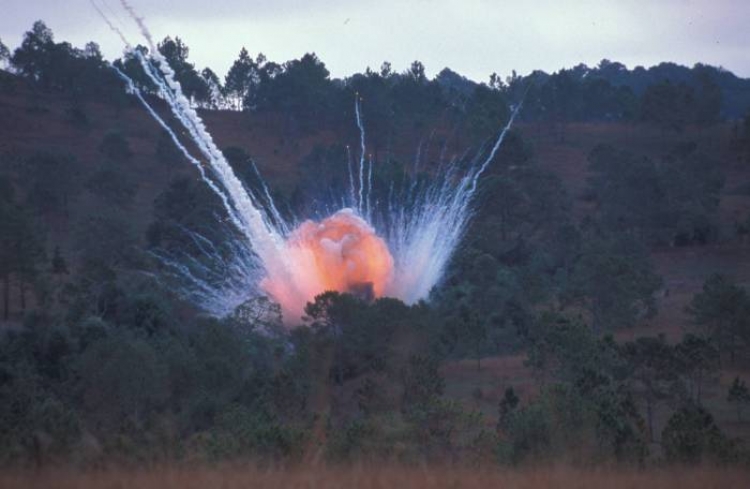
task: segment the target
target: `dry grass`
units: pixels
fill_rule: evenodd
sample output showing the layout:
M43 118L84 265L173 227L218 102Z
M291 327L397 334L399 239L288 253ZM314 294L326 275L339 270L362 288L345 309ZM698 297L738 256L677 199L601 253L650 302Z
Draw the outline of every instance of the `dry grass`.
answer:
M524 364L526 357L525 353L482 358L479 371L475 360L471 359L459 360L448 362L442 367L441 372L445 380L445 395L450 398L461 400L467 408L480 410L485 416L488 429L494 427L497 421L498 411L498 405L502 398L506 389L512 386L516 393L521 399L523 404L527 403L537 395L539 386L533 375L533 371ZM477 397L476 392L481 392L481 396Z
M228 468L169 468L138 470L111 470L78 472L70 470L53 470L0 473L0 488L58 488L62 489L85 488L147 489L248 488L360 488L452 488L555 488L559 487L590 488L678 488L682 489L735 488L750 488L750 471L737 469L720 469L710 468L631 470L612 469L590 470L557 467L540 469L512 470L493 469L489 470L451 469L429 467L413 468L395 467L345 468L296 468L287 470L227 467Z

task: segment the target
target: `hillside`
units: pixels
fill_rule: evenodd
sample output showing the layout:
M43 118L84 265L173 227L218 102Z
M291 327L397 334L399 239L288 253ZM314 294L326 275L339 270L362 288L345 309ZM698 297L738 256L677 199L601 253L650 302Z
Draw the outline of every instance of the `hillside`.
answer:
M81 96L29 78L0 72L0 180L11 239L4 272L7 318L2 318L2 395L13 401L0 417L9 448L0 461L64 462L68 452L93 465L108 460L295 460L324 457L332 461L374 460L473 463L493 458L506 465L556 461L578 464L591 460L657 464L746 460L750 424L727 393L736 380L750 379L750 324L744 319L750 299L750 172L739 109L712 105L711 117L700 118L700 104L682 119L649 118L645 85L615 101L616 109L570 107L551 87L569 75L558 74L529 92L528 115L516 124L481 180L473 219L444 279L425 303L408 306L393 299L368 300L342 292L316 297L298 329L284 331L272 305L254 302L224 318L210 318L163 277L165 268L152 257L158 250L190 251L182 229L200 232L217 243L230 238L215 227L223 209L134 96ZM306 57L284 65L243 111L199 109L207 128L247 186L259 185L248 161L253 160L281 209L299 219L314 217L339 201L326 201L346 176L347 149L360 145L352 100L361 100L377 191L386 192L408 178L439 181L444 166L462 155L486 155L486 143L505 122L522 80L488 88L448 76L428 81L414 65L410 74L356 75L346 81L331 81L318 59ZM693 312L717 273L720 307ZM679 441L694 419L703 426L697 455ZM149 102L175 127L167 105L143 86ZM318 74L300 88L294 74L307 69ZM589 87L581 76L577 100L587 100ZM105 84L98 88L116 94L121 87ZM177 134L191 150L194 143L181 131Z

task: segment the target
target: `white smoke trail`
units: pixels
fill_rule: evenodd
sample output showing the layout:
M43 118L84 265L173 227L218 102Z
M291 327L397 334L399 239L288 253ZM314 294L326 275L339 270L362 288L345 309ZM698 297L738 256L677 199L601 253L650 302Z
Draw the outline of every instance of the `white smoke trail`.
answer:
M479 169L474 175L471 182L470 195L474 193L476 189L479 177L483 174L487 167L494 158L504 139L507 133L510 129L523 104L523 100L521 100L516 108L512 112L510 117L506 125L501 132L494 145L489 155Z
M117 34L125 46L127 51L133 50L130 43L119 28L108 18L94 0L90 0L90 3L104 21L113 32Z
M460 179L456 187L451 183L457 170L455 164L449 166L442 181L425 190L413 198L413 207L409 209L402 208L397 219L392 223L388 230L388 239L395 262L395 274L387 293L408 303L413 303L428 296L432 288L438 284L443 275L454 252L463 236L472 214L471 207L472 199L476 191L478 179L494 158L521 107L520 103L512 113L507 123L498 136L489 154L480 165L476 166Z
M126 84L128 92L136 96L152 117L168 134L173 143L181 152L198 170L202 179L221 199L230 217L238 224L239 218L236 214L234 209L229 203L228 199L221 189L217 187L215 183L209 179L204 170L202 163L192 156L183 144L179 140L174 132L146 101L131 79L116 67L111 66Z
M266 202L266 206L269 208L276 225L284 236L288 235L290 231L288 224L281 215L277 208L266 183L259 171L255 162L251 160L251 165L262 187Z
M242 217L238 215L236 210L231 204L228 196L218 187L214 181L209 178L205 171L203 164L189 153L185 146L181 143L174 132L146 101L131 79L117 68L113 66L113 68L128 86L129 92L135 95L150 114L156 121L168 134L175 145L181 152L198 170L202 180L208 185L211 190L219 196L230 218L237 227L241 226ZM145 71L155 83L161 83L153 75L149 69ZM139 51L134 51L135 55L141 60L141 63L147 63Z
M252 248L230 237L222 241L229 257L228 261L221 258L226 254L220 253L212 242L199 234L181 227L182 232L191 239L201 253L203 259L212 265L206 265L188 253L172 253L160 250L150 252L169 270L167 274L177 280L182 286L181 294L190 302L198 305L208 312L216 316L223 316L233 311L235 307L246 301L248 292L256 288L260 276L257 256L253 253ZM203 165L194 157L180 141L174 132L146 101L131 79L114 66L110 66L126 84L128 92L134 95L158 124L166 131L173 143L187 159L197 168L202 179L220 199L230 219L237 228L240 224L240 219L225 193L206 175ZM220 269L222 274L216 275Z
M372 185L373 159L372 154L370 154L368 159L367 182L366 203L365 216L368 221L372 220L371 208L372 194Z
M252 247L254 253L258 258L258 265L264 270L266 278L272 282L285 284L286 294L309 299L309 288L294 278L299 279L299 263L290 263L284 235L280 229L274 225L251 192L245 189L222 154L215 145L203 123L184 95L173 71L154 44L153 39L142 18L138 16L126 0L119 0L136 23L151 49L151 55L157 63L157 68L141 59L141 64L157 85L178 121L187 129L190 135L207 160L215 177L226 191L240 221L236 226L248 239L247 247ZM154 73L155 68L159 71L163 80Z
M349 179L349 187L350 185L349 191L351 200L348 206L354 206L356 202L353 170L352 157L350 148L347 144L346 148L347 156L347 160Z
M314 295L322 292L319 279L308 274L315 258L306 250L292 247L286 240L294 232L275 206L270 191L252 163L261 183L260 196L243 185L213 141L204 124L183 93L172 69L158 50L143 20L125 0L119 1L136 23L149 46L151 61L138 50L132 51L144 70L204 158L205 164L193 157L169 127L149 105L126 76L118 72L151 115L168 133L177 147L199 171L202 179L220 198L232 224L245 238L241 241L231 238L226 243L230 260L225 260L214 244L202 236L188 233L201 258L182 254L155 253L173 272L191 283L190 294L200 304L216 314L228 312L223 305L238 304L238 300L270 290L272 295L280 293L286 298L292 297L297 305L313 299ZM351 205L355 206L364 226L375 229L386 238L394 263L393 274L385 289L386 295L398 298L410 304L428 297L431 289L439 283L465 231L472 214L471 204L480 177L494 158L521 107L515 108L485 159L476 159L467 171L460 171L455 157L434 184L418 185L416 174L412 175L413 181L403 184L401 200L395 199L391 188L382 225L373 225L373 211L381 204L377 201L373 204L373 158L366 159L365 132L358 93L355 99L355 116L360 135L359 185L355 193L351 151L347 149ZM420 168L421 144L413 168ZM126 44L125 35L108 22ZM274 289L265 289L263 283L274 283ZM297 309L286 312L298 314ZM331 243L322 243L330 248Z
M156 47L151 34L144 22L143 18L138 15L126 0L119 0L139 27L150 48L150 54L158 64L158 69L163 77L163 82L153 75L153 66L145 61L141 54L139 58L145 70L151 73L151 78L160 88L162 94L168 102L175 116L187 130L203 154L208 160L214 173L226 190L242 222L239 228L247 237L249 242L269 276L285 276L289 274L285 268L283 258L284 238L270 222L261 210L253 204L251 196L245 189L216 145L198 115L182 92L179 84L175 79L175 74L166 60Z
M355 111L356 121L360 134L360 151L359 174L359 195L358 210L360 214L362 214L363 208L364 177L365 153L366 149L365 142L365 131L361 116L360 102L359 95L355 93Z

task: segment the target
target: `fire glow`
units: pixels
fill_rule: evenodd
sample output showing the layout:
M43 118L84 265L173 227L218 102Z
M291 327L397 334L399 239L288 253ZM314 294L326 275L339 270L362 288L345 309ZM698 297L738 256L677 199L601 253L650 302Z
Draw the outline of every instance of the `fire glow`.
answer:
M268 276L261 280L260 288L281 305L286 317L298 317L302 314L305 304L318 294L327 291L335 291L352 293L368 298L383 297L393 276L394 262L386 243L367 222L350 209L343 209L318 223L310 220L304 222L291 233L286 242L286 257L290 264L287 271L294 276Z
M194 255L153 252L165 268L165 274L177 279L179 292L192 303L217 316L229 314L242 304L259 296L265 296L281 305L284 323L289 327L297 325L306 304L327 290L354 293L366 298L395 297L410 305L426 299L445 274L449 262L462 238L472 214L471 204L479 179L495 156L521 107L517 106L490 148L480 152L468 162L457 158L439 162L439 169L429 182L418 182L419 155L412 167L411 180L385 198L373 199L373 158L366 159L366 138L359 97L355 101L355 121L360 133L359 163L348 161L349 189L340 196L341 208L318 222L308 220L295 227L279 212L264 182L258 191L245 186L236 175L175 79L175 73L158 50L142 17L138 16L126 0L119 1L137 25L149 48L148 56L128 42L124 34L100 12L105 21L122 39L131 55L141 66L199 154L195 156L144 98L129 77L113 67L126 84L127 90L137 98L196 170L203 181L221 200L230 227L221 243L216 243L192 230L184 230L196 251Z

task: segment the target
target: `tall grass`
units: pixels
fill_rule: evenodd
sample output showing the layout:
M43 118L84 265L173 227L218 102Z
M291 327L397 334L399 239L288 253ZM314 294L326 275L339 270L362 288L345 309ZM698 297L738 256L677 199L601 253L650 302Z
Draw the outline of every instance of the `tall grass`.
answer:
M495 488L527 489L568 487L582 489L594 488L621 489L652 488L705 489L750 488L750 471L739 469L698 468L637 470L633 469L579 469L567 467L553 467L534 469L453 469L427 466L414 468L398 467L300 467L288 469L217 466L213 467L180 468L172 467L127 470L117 469L79 471L60 469L32 470L0 473L0 488L41 488L77 489L112 488L123 489L274 488L392 489L401 488L474 488L478 489Z

